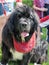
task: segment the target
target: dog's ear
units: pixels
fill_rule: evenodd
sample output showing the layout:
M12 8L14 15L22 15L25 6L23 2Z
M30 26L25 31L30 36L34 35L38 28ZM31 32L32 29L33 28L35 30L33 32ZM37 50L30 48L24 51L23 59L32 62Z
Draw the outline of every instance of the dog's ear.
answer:
M11 14L7 21L7 25L10 33L13 34L14 26L14 14Z

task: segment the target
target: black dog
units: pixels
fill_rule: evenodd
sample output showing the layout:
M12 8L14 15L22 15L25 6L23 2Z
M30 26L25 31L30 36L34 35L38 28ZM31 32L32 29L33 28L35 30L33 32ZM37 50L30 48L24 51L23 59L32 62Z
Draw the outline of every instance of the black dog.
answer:
M23 51L19 50L21 49L21 45L19 47L20 49L17 48L16 49L17 46L14 44L16 40L17 44L18 45L22 43L24 43L24 45L28 44L24 42L26 42L30 41L31 38L34 33L37 29L38 25L38 20L39 22L38 18L35 13L34 10L33 10L29 7L25 5L20 6L22 7L17 7L11 15L7 21L7 22L4 27L3 29L2 36L2 58L1 65L6 65L10 59L14 59L15 60L16 58L16 61L19 61L18 65L28 65L29 61L29 58L30 60L32 53L32 49L33 49L32 47L30 51L27 51L23 48L25 51Z

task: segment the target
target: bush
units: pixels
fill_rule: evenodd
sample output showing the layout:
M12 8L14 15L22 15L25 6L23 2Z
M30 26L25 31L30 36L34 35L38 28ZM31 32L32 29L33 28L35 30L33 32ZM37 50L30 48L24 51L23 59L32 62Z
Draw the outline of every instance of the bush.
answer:
M32 7L33 3L33 0L22 0L23 3L31 7Z

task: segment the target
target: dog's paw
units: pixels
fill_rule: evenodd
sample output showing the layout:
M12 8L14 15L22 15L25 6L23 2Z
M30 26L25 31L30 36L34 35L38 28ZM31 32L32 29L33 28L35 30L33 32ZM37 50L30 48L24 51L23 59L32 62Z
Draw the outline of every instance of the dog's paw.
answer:
M42 65L40 64L34 63L34 65Z
M0 61L0 65L4 65L6 65L4 64L2 64ZM6 64L7 65L8 65L8 63Z
M2 65L1 62L0 65Z
M4 65L2 64L0 63L0 65Z
M8 64L9 63L5 64L8 65Z

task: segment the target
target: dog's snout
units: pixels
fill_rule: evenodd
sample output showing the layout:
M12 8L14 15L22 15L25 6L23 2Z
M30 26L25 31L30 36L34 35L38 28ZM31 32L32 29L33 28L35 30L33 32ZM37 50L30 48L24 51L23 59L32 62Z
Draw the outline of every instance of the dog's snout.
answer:
M23 28L25 28L27 26L27 22L22 22L20 23Z
M22 24L22 28L23 26L24 28L28 25L26 24Z

